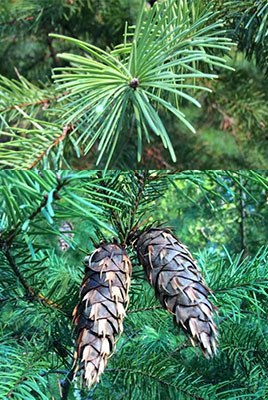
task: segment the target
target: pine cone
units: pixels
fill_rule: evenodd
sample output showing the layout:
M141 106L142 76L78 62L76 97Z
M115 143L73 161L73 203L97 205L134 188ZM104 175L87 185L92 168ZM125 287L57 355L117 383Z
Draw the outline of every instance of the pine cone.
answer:
M137 251L139 259L144 268L150 284L154 287L156 295L164 308L174 315L174 321L175 325L181 326L189 336L193 345L198 343L206 357L212 356L216 353L217 343L217 329L213 321L212 314L215 308L207 297L212 292L205 284L195 261L186 247L173 235L169 229L151 228L140 236L137 242Z
M116 244L102 244L93 253L93 254L85 259L86 268L84 277L80 291L80 302L75 308L73 314L73 321L76 327L77 335L77 348L74 356L76 365L75 374L79 371L81 372L83 383L89 387L94 383L98 381L106 366L108 358L111 354L115 346L116 336L122 333L123 329L122 325L125 314L125 308L128 301L128 292L130 284L130 278L132 270L132 265L124 249Z

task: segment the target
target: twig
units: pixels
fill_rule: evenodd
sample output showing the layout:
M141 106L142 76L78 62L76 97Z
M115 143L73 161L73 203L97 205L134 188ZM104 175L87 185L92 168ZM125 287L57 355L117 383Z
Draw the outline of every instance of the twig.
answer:
M163 380L157 376L149 373L150 372L139 370L133 370L132 368L131 372L128 368L123 367L125 368L113 368L109 369L109 368L106 370L112 373L125 373L126 371L135 374L139 374L145 377L155 380L161 384L161 385L170 386L177 390L178 391L180 391L190 397L197 400L205 400L205 399L197 395L180 388L178 388L178 386L171 382L167 382Z
M52 148L56 146L65 139L68 134L73 130L73 126L70 124L68 124L63 127L62 134L53 141L52 144L49 145L48 148L43 151L37 158L28 168L30 170L34 168L45 156Z
M74 376L74 372L73 367L68 373L65 379L64 380L60 382L60 398L63 400L67 400L71 382L72 382Z
M17 277L24 288L26 292L26 294L32 297L36 297L34 289L29 285L21 273L19 269L15 263L13 258L8 248L4 250L4 253L9 264L12 269Z
M246 215L245 205L246 195L246 194L244 190L243 191L244 182L242 177L240 177L240 189L239 187L240 192L239 205L240 221L239 225L240 231L240 239L241 251L243 251L242 259L246 257L247 250L246 241L245 223Z
M32 301L35 300L39 300L43 303L54 308L62 309L61 308L61 306L49 299L45 297L42 293L38 292L35 291L33 287L29 284L20 271L13 258L8 248L7 248L3 250L3 252L9 264L17 278L24 288L26 293L27 298ZM5 299L6 301L9 299ZM17 300L19 299L14 299Z
M0 110L1 113L4 112L11 110L16 109L16 107L22 108L32 106L40 105L44 104L48 104L51 101L55 99L57 99L57 97L51 99L47 98L33 102L29 102L21 103L17 105L15 105L1 109Z
M32 300L39 300L44 303L55 308L61 309L61 306L47 298L43 294L36 291L27 281L22 274L20 270L16 264L10 250L12 243L15 238L21 231L24 221L21 221L16 227L6 240L2 240L1 245L1 249L14 273L17 277L19 281L24 288L28 297ZM42 208L46 206L48 199L48 195L44 195L43 199L35 211L34 211L29 215L28 219L32 221L37 215L41 212ZM58 176L58 183L53 194L53 198L56 200L60 198L58 193L66 183L68 180L62 180Z

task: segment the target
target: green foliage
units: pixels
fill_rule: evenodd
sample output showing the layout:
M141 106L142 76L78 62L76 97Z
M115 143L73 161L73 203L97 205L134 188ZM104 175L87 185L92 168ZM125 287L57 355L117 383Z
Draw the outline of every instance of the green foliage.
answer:
M72 363L73 343L72 336L71 313L78 300L79 288L83 273L82 260L101 239L112 240L114 236L124 243L132 229L162 223L173 227L174 231L195 255L207 283L212 287L214 300L218 308L218 321L220 329L220 345L218 355L212 360L205 360L197 348L193 348L186 337L172 325L172 317L159 306L131 247L126 246L133 263L133 273L128 311L124 324L124 333L119 342L100 383L88 391L79 387L78 380L71 384L68 398L116 400L126 398L132 400L150 398L169 400L200 398L209 399L264 399L268 396L267 377L268 360L267 323L268 298L267 199L268 182L267 173L259 171L187 171L179 173L164 171L118 171L60 172L44 171L7 171L0 174L1 195L4 200L1 205L0 267L1 271L0 294L1 315L0 320L0 398L28 399L60 399L59 382L65 378ZM73 226L73 237L67 238L60 230L61 221L70 221ZM69 249L63 253L58 244L58 236L69 242ZM60 199L51 198L56 186Z
M0 373L0 392L1 399L5 399L9 398L20 399L26 398L30 400L49 400L50 398L46 392L47 380L39 374L41 368L46 366L46 362L36 354L36 349L29 343L25 342L23 347L14 340L6 338L8 339L0 343L0 356L1 360Z
M150 143L150 130L161 138L165 148L169 150L172 160L177 161L167 132L156 110L156 106L161 107L172 113L195 133L194 129L178 108L179 99L184 98L196 105L201 106L187 91L191 89L206 89L187 80L190 78L196 80L216 77L212 74L207 74L197 69L196 64L202 61L211 65L223 66L225 60L209 53L207 49L229 49L229 39L224 37L220 23L209 22L214 14L208 11L195 20L190 22L189 15L189 10L186 3L177 23L174 22L174 16L178 13L176 1L167 1L155 8L151 8L144 17L145 12L143 6L133 36L127 30L125 34L126 42L110 53L102 51L93 46L72 38L62 38L77 45L86 52L87 58L71 54L60 54L59 57L72 63L73 67L57 68L55 78L60 84L60 90L69 93L62 98L68 100L66 113L68 117L66 123L74 122L80 132L78 141L86 144L85 155L90 151L95 142L99 139L98 149L100 153L97 161L98 165L104 154L108 152L109 156L106 165L108 166L121 136L122 131L128 129L135 123L138 137L138 161L141 160L144 137ZM135 114L130 124L125 124L129 118L130 111ZM130 35L132 39L131 45L126 40ZM57 34L51 37L61 38ZM59 70L63 74L56 74Z
M116 0L108 1L103 0L55 1L16 0L0 2L0 56L4 61L0 67L0 149L1 168L31 169L35 167L46 169L93 168L97 165L101 168L168 168L174 166L182 170L196 165L200 169L225 167L234 168L263 168L267 164L266 111L267 95L264 82L267 48L267 7L264 1L226 1L216 2L179 0L157 1L151 8L144 5L143 1ZM223 132L225 146L222 150L218 142L219 132ZM231 39L238 44L239 53L234 49L230 52ZM234 63L230 58L237 58L235 65L239 72L232 71ZM244 68L245 56L251 60L249 66ZM214 83L210 78L220 77L219 83ZM51 81L52 68L57 84ZM214 99L219 106L214 114ZM193 107L202 105L202 110L198 111ZM206 95L211 90L216 93Z
M237 0L232 0L230 1L226 1L225 8L225 13L228 9L228 18L230 26L232 29L233 35L238 44L238 49L245 52L248 59L254 58L257 65L267 74L268 70L267 66L268 62L268 44L267 40L268 30L268 6L266 0L248 0L241 2Z

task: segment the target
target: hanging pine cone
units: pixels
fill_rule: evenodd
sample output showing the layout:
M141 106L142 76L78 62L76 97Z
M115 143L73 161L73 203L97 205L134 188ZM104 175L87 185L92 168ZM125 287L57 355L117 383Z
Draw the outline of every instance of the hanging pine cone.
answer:
M137 250L139 259L144 268L149 282L155 290L156 295L164 308L174 315L174 323L182 327L189 336L193 345L198 343L206 357L209 357L216 353L217 341L217 329L212 318L212 314L215 308L207 297L211 292L204 282L195 261L186 247L173 235L169 229L155 228L151 228L140 236L137 242Z
M89 387L94 383L98 381L106 366L108 358L111 354L115 346L116 336L122 333L123 329L122 325L125 314L125 308L128 301L128 293L132 268L131 263L123 248L116 244L102 244L93 253L93 254L85 259L85 274L80 291L80 302L75 308L73 314L73 321L76 327L77 335L77 348L74 356L76 365L75 372L81 371L82 379L83 383Z

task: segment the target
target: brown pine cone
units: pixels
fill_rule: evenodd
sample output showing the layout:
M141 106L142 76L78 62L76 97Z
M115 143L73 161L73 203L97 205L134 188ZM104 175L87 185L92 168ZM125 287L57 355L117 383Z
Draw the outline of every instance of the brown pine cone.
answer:
M124 249L120 246L116 244L107 244L103 243L93 253L93 254L85 259L86 269L86 273L80 291L80 302L75 308L73 314L73 320L77 333L77 348L74 356L76 365L75 374L80 370L83 383L89 387L93 384L98 381L106 366L108 358L111 354L115 345L116 339L123 331L123 321L125 314L125 310L128 299L128 292L130 284L130 278L132 270L132 265Z
M217 329L213 319L213 312L215 308L207 296L212 292L206 285L198 269L196 262L193 258L188 250L172 233L169 229L163 228L152 228L140 235L137 244L137 251L139 259L144 268L147 277L163 307L173 314L174 318L174 323L182 328L189 336L193 345L198 343L206 357L212 356L216 353L217 345Z

